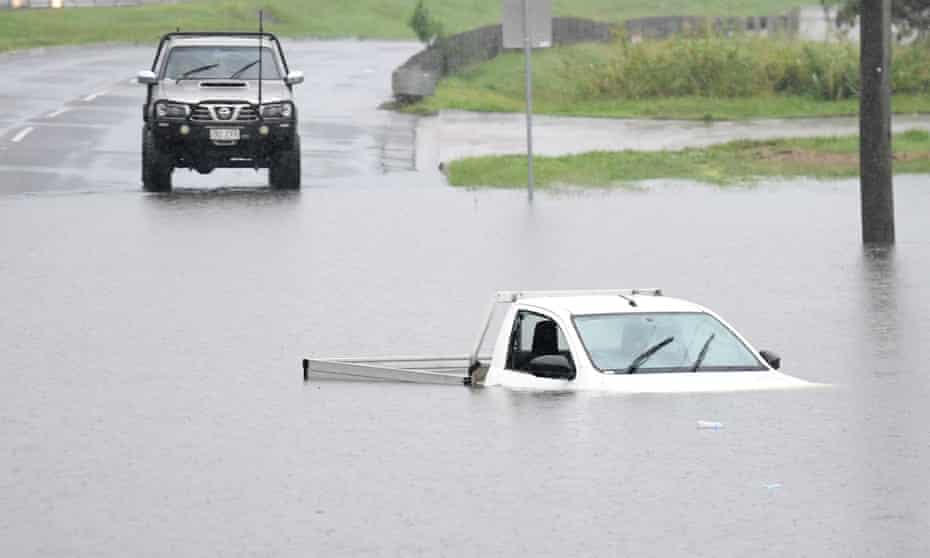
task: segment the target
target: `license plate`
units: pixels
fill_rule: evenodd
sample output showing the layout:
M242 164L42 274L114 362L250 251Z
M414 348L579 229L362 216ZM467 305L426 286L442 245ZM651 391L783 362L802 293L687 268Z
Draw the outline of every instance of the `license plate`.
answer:
M210 130L210 139L213 141L224 141L222 142L236 141L240 141L240 130L235 128L214 128Z

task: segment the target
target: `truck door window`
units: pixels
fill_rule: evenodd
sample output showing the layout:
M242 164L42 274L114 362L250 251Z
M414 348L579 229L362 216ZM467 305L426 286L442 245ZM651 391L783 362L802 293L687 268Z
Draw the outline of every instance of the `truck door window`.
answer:
M517 371L528 371L527 366L532 359L539 356L560 354L567 357L573 363L570 351L563 333L554 320L543 315L521 309L516 316L511 335L506 368Z

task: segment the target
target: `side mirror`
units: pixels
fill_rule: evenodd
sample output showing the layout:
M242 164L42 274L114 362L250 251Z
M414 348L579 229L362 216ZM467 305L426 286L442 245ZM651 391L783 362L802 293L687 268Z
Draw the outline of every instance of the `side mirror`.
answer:
M139 84L152 85L157 83L157 78L154 72L150 71L140 71L137 75L137 80Z
M286 77L286 83L289 85L294 85L299 84L304 82L304 75L302 71L291 71Z
M558 354L554 355L544 355L533 358L528 364L527 370L535 376L544 378L557 379L574 380L576 376L576 372L574 367L568 358L563 355Z
M781 365L781 360L779 356L773 352L766 350L761 350L759 353L761 357L765 360L767 364L777 371Z

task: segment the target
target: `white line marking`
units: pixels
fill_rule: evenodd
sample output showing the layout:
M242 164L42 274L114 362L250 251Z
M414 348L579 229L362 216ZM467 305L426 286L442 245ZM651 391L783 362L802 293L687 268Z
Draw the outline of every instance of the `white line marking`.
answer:
M13 143L17 143L21 142L24 138L32 132L34 128L32 127L27 127L21 131L15 136L11 139Z
M69 111L71 109L68 107L63 107L47 115L47 118L51 119L61 115Z
M103 92L99 92L89 95L82 100L85 102L90 102L101 96L106 94L108 92L104 91Z

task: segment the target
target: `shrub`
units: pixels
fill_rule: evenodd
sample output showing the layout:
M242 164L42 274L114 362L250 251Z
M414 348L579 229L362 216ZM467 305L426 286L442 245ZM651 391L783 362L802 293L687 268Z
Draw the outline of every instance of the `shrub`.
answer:
M680 37L667 40L632 44L621 40L613 44L606 56L575 71L573 78L579 82L579 92L594 97L637 99L641 98L697 96L731 98L778 94L802 96L825 100L847 99L859 95L860 75L858 46L851 43L826 43L742 36L730 38L712 35L700 35L695 37ZM930 93L930 41L897 48L892 69L893 89L899 93Z
M422 43L429 44L434 40L443 36L443 26L439 21L431 16L428 9L423 5L423 0L419 0L415 9L408 22L409 27L413 30L417 37Z

